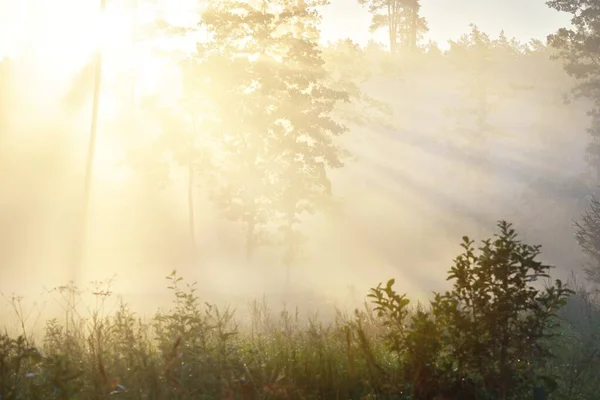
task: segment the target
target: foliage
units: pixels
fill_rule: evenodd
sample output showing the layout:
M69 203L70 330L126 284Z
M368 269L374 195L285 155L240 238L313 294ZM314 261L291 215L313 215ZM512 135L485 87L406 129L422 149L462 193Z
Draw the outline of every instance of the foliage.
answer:
M327 168L340 168L345 154L334 140L348 129L333 119L333 113L338 102L348 101L348 93L332 87L318 43L319 35L316 25L320 18L317 10L324 2L318 1L300 3L281 1L255 6L233 2L219 2L208 7L203 14L203 22L213 41L198 44L199 58L196 69L189 72L212 80L209 95L219 122L219 146L222 156L215 166L215 189L211 197L229 220L243 222L246 230L246 251L249 258L258 246L280 239L285 247L285 259L288 264L297 258L303 238L297 228L302 214L311 214L327 205L332 190ZM280 234L273 231L272 226L278 226Z
M328 325L314 318L305 323L286 309L274 319L264 304L253 304L251 326L237 325L233 312L202 301L193 283L187 286L175 272L167 277L174 299L173 307L144 322L123 303L110 317L98 311L78 320L74 309L67 310L67 321L49 320L40 346L26 333L16 338L0 334L0 399L32 398L93 399L116 398L215 399L295 398L302 399L351 398L431 399L438 395L447 398L525 398L535 387L553 391L554 398L587 399L599 393L595 374L599 365L597 301L578 292L578 298L558 280L544 289L537 287L539 278L549 278L549 266L537 261L541 248L521 243L509 223L499 222L500 233L477 249L467 236L448 276L454 287L436 295L428 307L411 307L407 297L394 291L394 278L370 290L371 304L349 316L339 313L336 322ZM281 242L285 248L284 262L289 266L299 259L305 238L299 228L301 217L331 207L332 190L329 170L342 167L347 153L335 141L352 126L386 126L391 109L362 90L377 56L388 61L374 42L364 49L347 40L323 48L319 43L319 9L326 0L241 2L212 0L198 20L209 39L197 43L197 53L181 64L183 93L179 102L169 107L152 106L146 122L160 124L158 139L129 160L163 188L169 181L170 167L185 166L190 176L206 178L212 199L227 219L245 224L247 256L266 243ZM551 51L536 40L525 46L501 33L496 41L473 25L470 33L453 42L446 53L431 44L426 54L419 55L444 71L453 63L464 76L466 109L454 110L474 119L478 145L485 144L486 133L500 133L489 121L494 102L530 85L510 80L515 70L528 65L528 76L536 85L545 80L537 72ZM598 101L597 24L599 6L589 0L552 0L549 6L573 14L574 30L563 29L548 38L566 62L567 73L581 80L575 93ZM372 13L372 30L387 26L392 54L404 47L415 49L426 26L418 0L359 0ZM594 200L591 210L578 225L577 239L585 253L600 262L596 249L598 203ZM85 67L66 101L79 104L85 99L91 69ZM178 38L190 29L171 26L160 19L148 31ZM567 311L575 304L583 304L585 312L579 320ZM600 112L594 108L591 134L597 136ZM390 73L396 76L398 64L391 63ZM96 297L109 297L109 292L96 292Z
M502 30L496 40L471 23L471 31L456 40L449 41L450 47L446 57L456 70L460 78L457 88L458 97L455 105L447 109L446 114L454 120L456 134L449 137L447 141L456 145L464 157L471 160L464 172L464 177L473 179L470 184L477 185L489 204L498 198L489 192L498 185L494 171L494 144L499 138L514 135L497 123L498 110L511 98L522 92L530 90L531 81L516 79L515 72L520 70L527 59L524 46L514 39L508 39Z
M572 292L559 280L541 290L532 285L540 278L547 278L550 267L536 260L540 253L540 246L532 246L521 243L510 224L502 221L498 225L500 231L493 240L484 240L477 255L470 239L464 236L462 246L465 252L456 258L447 278L454 281L453 290L442 295L438 294L432 305L434 314L445 320L448 327L448 337L451 341L450 357L456 362L457 370L473 379L477 385L482 385L487 391L503 398L512 398L541 379L539 368L551 355L545 341L552 336L552 329L556 327L555 314Z
M394 291L394 278L370 290L368 297L372 303L350 316L338 311L336 319L328 325L312 317L305 321L286 309L275 315L264 301L250 304L250 324L237 324L233 312L201 301L194 284L185 284L175 271L166 277L173 296L173 307L159 312L149 321L143 321L121 301L114 315L103 315L104 302L113 294L108 290L94 290L98 305L88 318L77 319L74 299L68 311L68 330L56 320L48 321L41 348L24 336L14 339L9 334L0 335L0 395L4 399L152 398L157 399L321 399L325 398L444 399L528 398L534 388L554 389L553 399L586 399L598 392L593 370L598 364L598 307L591 295L579 287L576 296L558 280L544 288L536 287L535 279L547 277L550 267L536 260L541 248L521 243L509 223L499 222L499 233L476 250L471 239L463 237L462 250L447 275L454 284L449 291L435 294L429 306L411 307L407 297Z
M400 354L405 363L404 369L412 379L412 393L415 398L431 398L437 391L461 398L470 398L475 395L506 399L517 398L543 381L552 387L554 380L542 374L541 368L551 355L547 341L553 337L553 331L557 326L555 319L557 312L572 292L564 286L560 280L542 290L535 288L532 283L541 278L547 278L550 267L536 260L540 253L540 247L527 245L520 242L510 224L501 221L495 239L484 240L478 255L470 238L464 236L462 245L464 252L456 258L448 276L454 283L451 291L436 294L429 311L419 310L412 316L407 328L407 300L392 289L394 281L390 280L386 286L373 289L371 294L384 326L391 330L384 337L392 350Z
M600 97L597 90L600 79L600 51L598 45L600 38L600 6L597 1L583 0L550 0L545 3L555 10L572 14L571 23L572 28L561 28L555 33L547 36L548 43L559 52L553 57L560 59L564 62L564 68L566 72L577 80L577 85L573 88L573 92L577 98L586 98L592 101L593 106L588 113L591 118L591 124L588 131L593 139L588 148L592 163L596 166L595 171L599 171L600 148L597 141L600 136Z
M420 0L358 0L359 4L367 7L372 16L370 31L373 32L383 28L387 28L389 41L389 45L391 53L397 53L401 48L413 51L417 49L417 45L424 33L428 31L427 23L424 17L419 15L420 5Z
M449 110L456 118L464 135L465 142L473 146L477 152L486 152L489 139L494 135L503 135L501 131L490 123L492 113L499 104L517 92L528 88L518 85L522 82L515 81L514 71L520 67L516 64L523 55L523 46L513 38L509 40L502 30L497 39L493 39L475 25L471 24L471 31L458 39L449 41L451 48L448 53L448 57L463 77L460 89L463 95L465 106Z
M324 48L322 54L332 87L348 94L349 102L338 103L333 115L343 123L349 126L353 125L362 128L380 126L386 128L392 128L391 118L392 112L390 105L381 101L365 92L362 88L364 84L377 75L372 72L375 64L367 52L357 44L349 40L341 40Z
M582 251L590 258L590 264L586 270L588 278L593 282L600 283L600 203L594 196L590 203L589 208L575 225L576 230L575 234L575 238Z
M555 396L561 399L585 399L595 397L600 388L598 380L596 379L597 371L600 366L600 349L599 345L600 325L600 313L598 293L592 291L580 284L573 282L577 292L568 299L567 305L559 311L560 321L559 334L553 342L555 357L547 368L549 372L559 377L559 383Z

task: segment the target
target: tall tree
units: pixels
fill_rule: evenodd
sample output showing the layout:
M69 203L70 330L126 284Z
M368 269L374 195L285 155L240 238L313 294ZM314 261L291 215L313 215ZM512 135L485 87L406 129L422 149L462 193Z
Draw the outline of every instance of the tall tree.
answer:
M332 114L337 103L348 99L347 93L331 87L319 47L318 8L328 2L320 0L292 0L262 1L255 4L227 0L209 4L203 16L203 21L213 39L210 43L199 45L201 75L211 82L210 96L220 123L214 127L219 130L221 159L215 165L217 176L213 198L216 204L229 219L244 223L246 235L246 254L249 259L258 246L279 237L285 246L285 261L288 266L297 258L302 240L297 228L302 214L316 212L332 193L327 168L341 168L344 152L335 144L335 137L345 132L346 128L333 120ZM273 229L279 225L279 233Z
M513 84L512 77L508 72L520 55L520 44L514 40L510 40L501 32L498 39L494 40L486 33L481 31L477 26L472 24L470 32L462 36L456 41L450 41L450 49L447 54L460 76L459 89L462 98L459 106L447 111L456 119L459 142L469 154L469 159L479 162L476 169L471 165L467 166L468 170L477 172L477 186L482 186L491 181L492 176L491 148L490 143L495 137L506 134L500 127L492 123L493 112L499 104L515 93L516 88Z
M203 129L204 119L209 113L196 95L203 92L201 80L188 79L190 75L185 73L190 63L189 55L183 53L176 45L181 39L198 31L196 27L174 25L164 20L160 12L156 13L155 18L143 24L137 23L135 15L139 0L132 0L132 35L131 40L133 49L139 43L150 44L151 53L182 67L182 78L181 85L183 89L178 102L174 104L162 104L159 94L144 97L139 108L137 102L138 97L135 92L135 73L129 76L130 81L129 94L129 123L132 130L138 130L137 112L140 107L145 120L158 125L160 132L156 138L129 150L129 164L144 176L152 181L151 185L156 188L165 188L170 182L169 176L171 167L183 167L187 174L187 190L188 225L193 256L197 256L197 233L195 215L196 197L198 180L206 170L209 160L206 150L208 146L207 138ZM153 46L155 39L169 42L171 46L163 49Z
M358 0L360 5L367 6L369 11L372 15L372 22L369 31L374 32L383 28L387 28L390 52L395 53L402 49L415 50L419 41L428 30L426 19L419 14L420 8L420 0Z
M491 106L491 88L494 71L492 65L492 41L488 34L484 33L476 25L471 25L471 32L462 36L456 41L450 41L449 57L459 73L463 78L460 82L461 88L466 105L452 110L459 123L466 123L462 130L467 134L470 145L477 145L478 152L486 148L484 143L492 127L489 123L489 114Z
M157 184L163 187L169 183L168 174L171 167L183 167L187 176L186 195L187 199L188 225L192 253L194 257L198 256L196 217L196 197L200 183L200 178L204 178L210 170L211 156L210 147L213 142L208 135L211 131L206 128L207 122L202 119L209 114L206 108L201 108L197 105L192 105L183 101L175 106L165 107L150 107L160 128L160 133L148 147L137 149L137 161L135 150L131 155L130 161L137 162L138 169L151 167L161 175L155 175Z
M97 131L100 96L100 90L102 74L102 50L99 46L96 50L94 65L93 99L91 112L90 129L88 148L86 158L83 196L80 213L80 230L75 238L72 265L72 276L75 283L78 283L79 275L81 272L84 253L87 242L87 234L92 185L93 171ZM99 14L103 15L106 5L106 0L101 0Z
M588 113L591 117L591 124L588 130L592 140L588 147L588 151L590 155L590 160L596 171L596 180L600 183L600 90L600 46L600 2L593 0L552 0L545 2L549 7L559 11L572 14L571 22L572 28L560 28L556 33L548 35L547 39L549 44L559 52L554 58L563 59L565 71L579 82L573 89L574 95L578 98L586 98L592 101L593 105Z
M367 125L377 125L392 129L391 122L392 110L389 104L385 103L370 95L363 90L363 85L375 75L374 71L379 67L375 57L368 53L357 44L347 39L331 44L323 49L323 57L332 88L348 93L350 101L339 104L334 113L336 118L349 126L363 127Z
M488 34L484 33L476 25L471 25L471 32L462 36L456 41L450 41L450 48L447 54L449 59L456 69L459 76L459 92L462 98L456 107L451 108L447 111L455 120L458 135L453 138L467 155L465 178L474 180L474 184L487 195L491 174L490 149L488 144L493 128L489 120L492 104L492 89L494 75L492 55L492 41Z
M578 244L583 252L589 259L589 264L585 269L588 279L593 282L600 284L600 203L597 198L593 197L588 210L583 215L579 221L575 223L575 237Z

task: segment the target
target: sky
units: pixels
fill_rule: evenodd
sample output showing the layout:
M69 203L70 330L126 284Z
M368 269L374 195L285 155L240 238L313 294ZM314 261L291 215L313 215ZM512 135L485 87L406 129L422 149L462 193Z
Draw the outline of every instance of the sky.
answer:
M426 38L436 41L443 48L447 46L448 39L455 39L469 31L469 24L474 23L494 38L503 28L507 36L514 37L524 42L534 38L544 40L547 35L568 24L570 15L557 12L547 7L544 0L421 0L422 8L421 13L428 20L430 31ZM72 21L79 12L97 10L99 0L59 0L51 3L40 0L0 0L0 54L14 53L16 36L22 36L28 23L39 24L40 19L58 13ZM371 37L385 43L385 31L380 32L374 36L369 33L370 16L367 9L358 4L358 0L331 0L331 4L323 11L324 17L322 31L324 41L333 41L348 37L361 44L366 44ZM192 3L192 0L171 0L169 6L182 9L181 5ZM111 0L126 3L130 0Z
M455 39L469 31L469 24L474 23L494 38L503 28L507 36L514 37L525 42L533 38L544 40L546 36L569 23L569 15L552 10L545 4L545 0L421 0L421 13L428 21L430 31L426 38L436 41L440 47L445 48L449 39ZM14 53L16 36L22 36L27 24L38 24L39 18L59 12L64 16L71 19L85 8L89 11L97 9L99 0L60 0L50 3L40 0L0 0L0 54ZM358 0L331 0L331 4L324 10L322 32L324 41L333 41L348 37L361 44L365 44L372 38L385 43L385 31L373 35L369 34L370 15L365 8L358 4ZM180 5L192 3L192 0L172 0L171 5L181 9ZM130 0L111 0L125 3Z
M485 32L494 37L503 29L508 37L515 37L521 41L526 42L533 38L544 40L548 34L569 24L570 15L552 10L545 4L545 0L421 0L421 13L428 21L430 31L427 37L437 42L442 47L446 47L448 39L454 39L469 31L469 24L473 23L477 25ZM370 16L365 8L359 5L357 0L333 0L324 13L323 35L326 40L336 40L344 37L348 37L361 44L365 44L369 39L368 29L370 22ZM385 31L375 36L378 41L384 39Z

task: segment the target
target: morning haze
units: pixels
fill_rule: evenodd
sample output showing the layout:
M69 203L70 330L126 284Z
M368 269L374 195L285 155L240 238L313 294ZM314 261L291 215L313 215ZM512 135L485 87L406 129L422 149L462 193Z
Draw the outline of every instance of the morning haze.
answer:
M369 35L369 8L350 0L335 0L323 9L322 34L324 71L317 61L290 59L275 39L268 43L271 53L281 52L283 60L267 54L262 64L252 59L260 50L251 49L248 64L222 61L248 55L241 51L244 28L227 29L213 20L208 23L216 35L170 30L160 33L157 19L166 18L166 25L203 19L202 10L190 11L191 2L136 1L138 37L132 38L133 4L119 0L108 1L103 24L97 24L96 2L60 0L53 2L1 0L0 54L10 55L0 81L0 292L26 295L27 301L49 302L43 312L51 316L61 310L45 291L77 279L77 285L116 277L111 289L148 316L170 300L163 278L174 269L188 281L197 281L204 300L244 307L246 300L266 295L278 307L284 300L310 310L359 306L369 288L394 276L400 291L425 300L431 291L446 289L445 274L460 249L459 240L465 234L479 241L495 232L497 220L507 219L527 243L544 245L543 259L558 267L553 273L560 278L580 269L585 260L574 238L573 222L584 211L597 180L586 159L589 100L579 99L565 105L563 98L576 82L564 72L561 61L548 59L556 51L545 45L545 36L568 24L569 18L538 1L423 0L420 13L429 28L411 49L401 43L392 55L385 30ZM96 43L102 43L103 62L97 133L86 234L80 233L87 147L90 133ZM279 88L285 67L310 76L318 85L339 90L340 99L321 98L322 110L292 90ZM300 167L312 152L287 140L288 135L312 136L321 144L319 160ZM74 267L73 254L83 236L85 244L83 261ZM296 215L289 214L288 196L297 196ZM306 243L285 231L290 227L306 236ZM253 86L261 80L273 84L263 92ZM259 244L259 227L271 241ZM269 117L271 107L278 108L281 118ZM296 120L297 132L281 120ZM304 202L315 212L299 213ZM200 55L187 52L198 42ZM321 163L330 156L331 165L322 170ZM216 42L225 59L216 57ZM489 64L478 63L490 54ZM432 39L440 48L426 45Z

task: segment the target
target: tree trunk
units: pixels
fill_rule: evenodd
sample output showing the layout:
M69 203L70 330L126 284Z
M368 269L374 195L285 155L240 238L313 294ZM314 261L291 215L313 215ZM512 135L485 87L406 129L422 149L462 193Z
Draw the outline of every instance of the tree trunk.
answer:
M410 50L415 52L417 45L418 21L418 0L413 0L411 7L410 13L411 17L410 36Z
M397 0L393 0L388 3L387 9L388 15L388 32L390 49L390 53L393 54L397 52L397 45L398 23L398 7Z
M501 310L503 312L502 319L502 335L500 355L500 395L499 400L506 400L508 389L508 352L510 336L509 327L510 317L512 313L511 305L507 303L506 297L502 303ZM509 291L509 286L508 281L510 273L508 264L504 264L504 269L502 287L504 295L505 297Z
M294 201L293 205L291 207L287 212L286 221L287 219L286 234L285 240L287 247L286 251L284 255L283 262L286 268L286 291L289 292L291 285L291 268L297 261L299 257L299 248L300 244L298 241L298 237L294 233L294 221L296 212L297 202Z
M131 21L131 49L132 53L135 52L137 43L137 18L138 0L132 0ZM136 74L133 66L130 71L130 77L129 75L130 83L129 89L130 103L130 111L132 119L135 119L136 107L136 95L135 91L136 85Z
M0 59L0 141L2 140L6 130L8 124L7 121L9 114L8 109L10 93L11 79L11 67L12 62L9 58Z
M75 237L72 266L72 277L75 284L77 284L79 279L79 275L82 269L82 265L83 255L86 244L89 207L91 196L91 188L97 131L99 102L100 98L100 91L102 72L102 49L98 48L96 54L94 70L94 81L92 111L89 142L86 160L84 188L84 193L80 217L80 229L78 237ZM100 9L100 16L104 13L106 3L105 0L101 0Z
M252 206L251 211L248 215L246 221L247 226L246 237L246 261L249 262L251 261L254 253L256 241L255 239L256 219L254 211L254 206Z
M194 200L194 184L195 180L194 177L195 171L193 161L190 156L188 164L188 185L187 189L188 193L188 208L189 226L191 243L192 249L192 253L195 259L197 250L196 246L195 223Z

